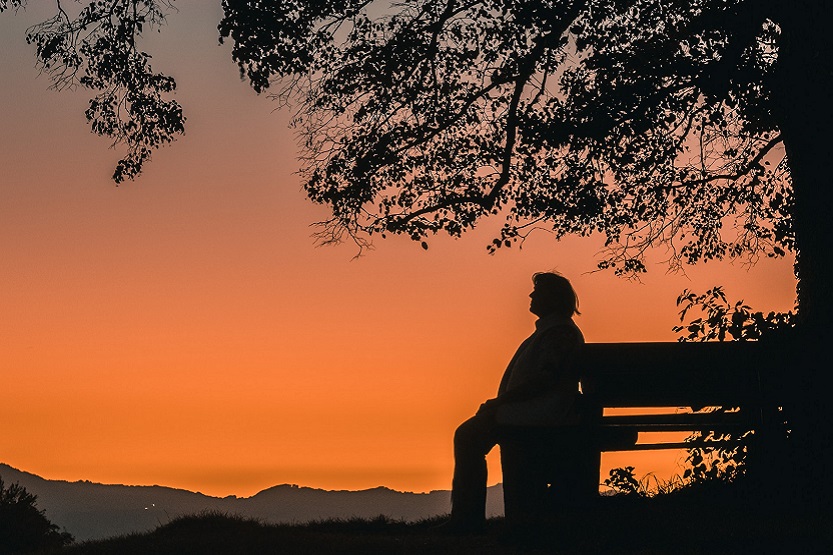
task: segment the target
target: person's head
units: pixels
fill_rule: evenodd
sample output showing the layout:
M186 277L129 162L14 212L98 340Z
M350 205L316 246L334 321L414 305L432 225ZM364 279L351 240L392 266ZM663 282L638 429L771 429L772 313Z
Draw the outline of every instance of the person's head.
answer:
M532 276L534 288L530 296L530 312L540 317L548 316L554 314L567 318L580 314L578 307L578 297L569 280L559 274L552 272L540 272Z

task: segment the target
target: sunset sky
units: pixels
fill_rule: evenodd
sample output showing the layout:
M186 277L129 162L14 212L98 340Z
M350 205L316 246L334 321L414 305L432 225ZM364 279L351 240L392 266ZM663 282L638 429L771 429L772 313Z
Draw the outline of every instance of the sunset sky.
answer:
M227 46L218 46L216 26L221 16L220 1L179 0L166 28L147 39L154 66L178 79L176 98L187 112L186 135L157 153L140 178L117 187L109 178L121 152L90 132L83 115L89 96L84 90L56 92L34 66L34 48L24 43L25 28L51 15L51 2L32 2L28 12L0 14L0 374L2 381L0 462L52 479L172 486L210 494L247 496L282 482L331 489L363 489L382 485L408 492L450 488L453 429L495 393L501 374L517 346L533 329L534 318L527 310L533 272L556 269L572 280L581 300L579 324L589 342L674 341L675 299L685 287L701 292L717 283L758 310L791 310L796 292L791 260L761 260L751 269L739 261L688 267L686 275L668 273L663 249L653 253L648 275L639 284L594 271L600 238L558 241L541 231L523 246L488 255L485 248L502 221L486 222L463 239L433 238L427 251L405 238L376 239L375 249L354 260L355 246L315 247L310 224L326 217L326 210L306 200L300 186L295 138L287 126L289 113L241 82ZM635 465L639 476L653 471L663 478L679 471L680 452L607 455L606 466ZM491 484L501 478L493 452Z

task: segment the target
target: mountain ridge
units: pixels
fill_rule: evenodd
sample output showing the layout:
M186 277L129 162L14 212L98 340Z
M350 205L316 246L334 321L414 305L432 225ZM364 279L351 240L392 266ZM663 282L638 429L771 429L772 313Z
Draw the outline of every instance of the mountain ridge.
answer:
M280 484L266 488L249 497L215 497L198 492L158 485L147 486L97 483L86 480L50 480L0 462L0 476L7 485L16 482L38 497L37 505L54 524L71 533L79 541L103 538L150 530L179 516L207 511L215 511L260 519L266 522L295 524L328 519L373 518L382 515L395 520L414 521L446 514L450 511L450 491L437 489L426 493L401 492L382 486L361 490L327 490L292 484ZM498 484L487 489L487 514L491 517L503 514L502 487Z

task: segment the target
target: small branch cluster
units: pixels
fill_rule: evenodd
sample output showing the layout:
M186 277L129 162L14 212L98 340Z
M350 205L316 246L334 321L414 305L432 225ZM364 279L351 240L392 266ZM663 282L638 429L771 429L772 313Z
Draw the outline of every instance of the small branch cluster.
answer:
M30 28L27 33L27 42L35 45L39 67L51 76L55 89L82 87L97 92L85 113L94 133L112 138L114 146L125 145L128 153L118 162L113 178L117 183L137 177L154 149L173 141L176 135L184 133L185 118L181 106L174 100L166 98L176 90L174 78L153 71L150 65L151 56L137 46L144 31L157 29L164 23L167 12L173 8L172 3L162 0L111 0L90 2L76 14L70 16L60 1L56 1L56 15Z

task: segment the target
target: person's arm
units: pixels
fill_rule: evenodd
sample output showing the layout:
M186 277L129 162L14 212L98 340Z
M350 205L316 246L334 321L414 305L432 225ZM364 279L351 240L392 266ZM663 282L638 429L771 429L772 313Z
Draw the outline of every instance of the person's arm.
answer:
M502 393L498 397L488 400L482 404L478 412L491 413L504 404L526 401L555 391L559 391L569 394L578 392L578 370L564 363L570 354L582 340L574 329L558 327L547 331L545 336L540 339L540 351L532 362L537 368L533 378Z
M558 381L552 376L548 374L529 381L501 394L497 397L486 401L481 405L481 410L493 410L504 404L528 400L542 395L558 389Z

